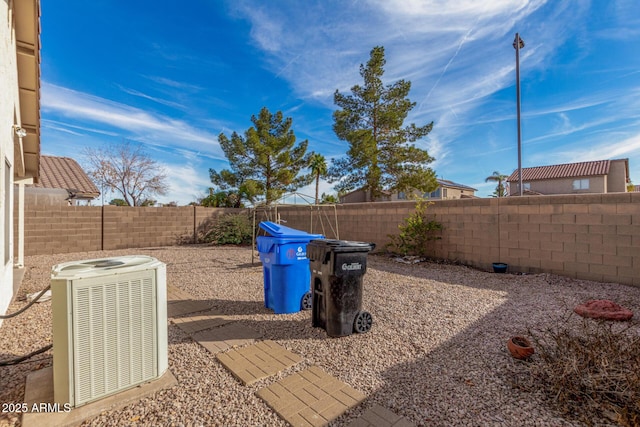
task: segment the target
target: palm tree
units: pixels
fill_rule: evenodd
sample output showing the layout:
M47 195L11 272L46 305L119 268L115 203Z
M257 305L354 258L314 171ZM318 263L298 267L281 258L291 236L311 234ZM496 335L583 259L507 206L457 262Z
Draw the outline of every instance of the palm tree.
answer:
M309 167L315 177L316 184L315 191L315 204L319 204L319 182L320 178L326 176L327 170L327 165L326 160L324 156L318 153L313 153L310 157L309 163Z
M504 175L497 171L494 171L492 175L484 179L486 183L492 181L498 183L496 189L494 193L497 197L506 197L506 189L503 183L508 177L508 175Z

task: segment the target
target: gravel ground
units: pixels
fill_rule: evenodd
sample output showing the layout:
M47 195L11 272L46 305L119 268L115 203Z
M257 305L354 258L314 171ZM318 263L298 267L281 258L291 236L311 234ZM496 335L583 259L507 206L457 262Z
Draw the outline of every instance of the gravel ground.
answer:
M514 389L507 373L517 361L509 355L505 343L510 336L526 333L528 327L552 324L576 305L590 299L611 299L636 312L640 309L640 289L618 284L581 281L546 274L530 275L494 274L456 265L421 263L410 265L398 263L384 256L370 255L368 270L364 280L363 308L373 315L374 323L370 333L329 339L323 330L311 327L311 311L278 316L264 308L262 269L257 258L255 266L251 264L251 250L247 248L184 246L26 257L27 270L18 297L41 290L48 285L51 266L66 261L143 253L167 263L168 282L221 310L303 357L303 362L288 370L251 386L243 386L205 350L169 322L169 367L180 384L121 410L105 412L83 425L98 426L128 425L281 426L287 425L255 395L256 391L277 379L315 364L368 396L368 400L331 423L336 426L345 426L376 402L420 426L476 426L481 425L534 426L567 426L580 424L566 419L552 409L541 396L528 394ZM28 353L52 342L50 302L36 304L21 316L5 321L0 328L0 361ZM0 368L0 402L22 402L27 373L52 365L50 350L27 363ZM20 425L20 418L14 414L0 413L0 425ZM17 301L9 308L12 313L25 303ZM607 425L607 420L593 420L597 425Z

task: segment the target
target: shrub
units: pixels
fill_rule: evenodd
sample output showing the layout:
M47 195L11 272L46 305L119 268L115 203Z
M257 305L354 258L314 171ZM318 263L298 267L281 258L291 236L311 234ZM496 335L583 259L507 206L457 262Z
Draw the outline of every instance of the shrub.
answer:
M212 243L218 245L224 245L228 244L241 245L251 244L253 233L252 224L249 218L246 214L226 214L217 219L208 229L204 231L201 240L206 243Z
M437 233L442 230L442 226L438 221L427 219L427 208L431 203L423 199L419 199L416 205L415 211L408 217L398 227L401 232L397 235L387 235L392 240L386 247L393 251L405 255L413 255L424 256L427 254L428 242L441 239Z
M555 407L565 415L591 425L597 420L609 419L623 426L640 426L640 339L637 324L631 322L623 324L589 319L583 319L578 326L571 326L571 314L557 324L542 331L529 331L537 355L531 359L531 363L515 364L522 379L517 385L523 390L534 393L542 392Z

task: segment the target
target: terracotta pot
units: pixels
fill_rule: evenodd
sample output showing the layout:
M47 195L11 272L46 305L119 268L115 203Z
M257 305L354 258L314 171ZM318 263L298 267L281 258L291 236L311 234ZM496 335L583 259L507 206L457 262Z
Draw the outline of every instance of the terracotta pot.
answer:
M512 356L517 359L526 359L532 355L535 351L530 341L526 337L520 336L514 336L507 341L507 346Z

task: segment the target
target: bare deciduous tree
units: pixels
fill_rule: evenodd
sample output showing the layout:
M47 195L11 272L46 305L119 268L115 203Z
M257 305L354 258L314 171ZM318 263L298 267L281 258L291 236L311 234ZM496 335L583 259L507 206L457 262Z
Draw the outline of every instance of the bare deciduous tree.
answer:
M126 140L122 143L110 145L105 148L87 148L83 151L89 164L88 171L90 176L105 187L122 196L123 200L130 206L140 206L153 195L163 195L167 193L168 187L166 174L162 167L145 152L141 145L133 145Z

